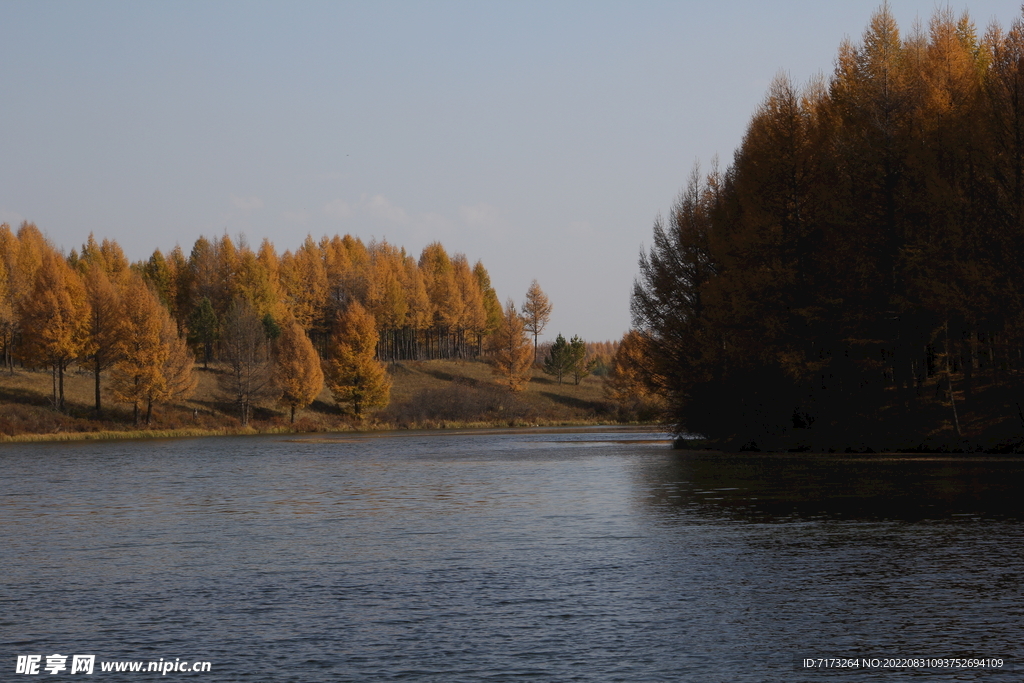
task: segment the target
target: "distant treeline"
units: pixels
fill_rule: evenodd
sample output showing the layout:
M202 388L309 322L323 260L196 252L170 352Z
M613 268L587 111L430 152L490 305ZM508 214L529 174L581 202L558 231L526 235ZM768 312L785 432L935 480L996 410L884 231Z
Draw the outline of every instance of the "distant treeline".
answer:
M232 387L246 422L250 401L274 399L293 409L308 404L323 385L317 362L302 350L307 346L320 357L336 399L344 390L357 416L363 406L386 402L385 382L371 360L472 357L482 352L484 338L498 326L503 313L482 262L471 267L463 254L449 255L440 243L429 244L417 259L385 241L365 244L352 236L305 240L296 251L279 254L266 239L256 251L225 236L216 239L198 238L187 256L179 246L166 255L157 249L148 260L130 264L117 242L90 238L81 248L62 255L32 223L23 223L15 233L7 224L0 226L0 347L4 364L13 371L15 362L54 370L54 406L63 409L63 376L71 362L91 367L96 377L96 411L101 407L100 377L109 369L113 399L141 408L193 391L192 351L205 363L220 359L230 364L235 377ZM376 382L385 398L359 394Z
M320 353L325 356L331 329L338 314L355 300L373 316L379 333L378 358L384 360L475 356L481 352L483 336L496 325L501 309L487 272L480 260L472 268L463 254L450 256L439 242L426 247L418 259L386 241L365 243L352 235L324 237L318 242L308 237L298 249L278 255L270 241L264 239L258 250L235 244L225 235L218 239L198 238L187 257L177 246L166 257L158 250L145 262L135 266L160 297L182 328L189 328L189 320L206 297L219 320L236 295L248 299L261 315L287 309L305 330Z
M647 381L664 396L677 429L742 443L815 434L849 440L881 421L902 422L904 432L943 428L920 419L926 406L941 407L946 430L959 436L965 411L971 411L977 422L1018 418L1021 383L1024 367L1024 21L1016 20L1007 32L994 26L981 36L970 19L939 10L926 28L902 37L887 6L873 16L860 44L841 45L832 75L798 90L782 75L773 82L728 170L695 171L667 218L655 223L653 244L642 257L632 299L634 324L645 340Z
M225 235L217 239L198 238L188 255L177 246L165 256L158 248L148 260L129 264L118 244L111 240L96 241L91 235L81 250L73 249L66 259L72 268L84 273L88 264L100 258L111 263L104 268L113 271L132 269L157 295L180 329L211 340L206 350L199 344L200 357L208 351L215 358L220 350L216 328L237 296L246 299L261 316L268 314L281 321L288 313L298 321L324 356L330 332L338 313L355 300L374 316L379 332L378 356L381 360L477 356L489 326L492 330L502 309L481 261L471 268L464 254L449 256L440 242L429 245L417 259L385 241L365 243L353 236L322 238L318 243L309 236L297 250L279 254L267 239L255 251ZM4 260L8 305L27 295L39 258L38 254L18 256L18 238L26 230L39 232L28 223L14 236L6 226L0 240L0 254ZM2 344L7 363L15 354L19 339L12 311L7 315ZM203 318L203 299L208 300L214 317Z

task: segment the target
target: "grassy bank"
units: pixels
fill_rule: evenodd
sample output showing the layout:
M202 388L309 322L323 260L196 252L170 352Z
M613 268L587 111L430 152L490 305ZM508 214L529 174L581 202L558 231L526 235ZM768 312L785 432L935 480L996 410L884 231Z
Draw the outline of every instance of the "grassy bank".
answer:
M393 382L390 406L358 422L339 411L326 388L308 409L298 411L294 425L285 409L272 405L259 406L248 426L242 426L231 398L219 382L227 369L216 365L199 370L199 387L191 399L155 407L150 426L136 428L130 406L113 404L104 394L102 413L95 413L93 376L86 371L72 372L65 377L65 411L59 412L52 408L52 378L49 372L16 368L14 373L0 372L0 442L99 439L156 438L241 434L401 429L583 425L614 423L619 417L614 406L604 398L601 378L588 376L578 386L566 381L561 384L537 369L524 391L513 395L499 385L488 364L478 361L407 361L388 366Z

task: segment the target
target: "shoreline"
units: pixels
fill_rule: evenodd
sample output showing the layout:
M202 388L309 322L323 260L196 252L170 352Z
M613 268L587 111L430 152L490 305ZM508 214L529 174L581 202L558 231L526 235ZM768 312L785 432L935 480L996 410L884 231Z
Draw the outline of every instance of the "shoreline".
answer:
M506 422L484 423L480 422L460 423L454 421L434 426L415 425L407 426L384 424L320 431L301 431L278 427L264 429L254 428L194 429L169 429L79 432L36 433L13 435L0 435L0 446L7 444L42 443L62 443L92 441L117 441L245 436L292 436L305 441L317 438L331 440L331 435L357 435L368 436L387 432L399 434L420 434L464 432L481 433L527 433L532 430L539 432L563 431L572 432L598 430L642 431L663 428L661 424L572 421L560 421L549 424L535 423L510 424ZM671 437L666 435L666 441L671 442Z

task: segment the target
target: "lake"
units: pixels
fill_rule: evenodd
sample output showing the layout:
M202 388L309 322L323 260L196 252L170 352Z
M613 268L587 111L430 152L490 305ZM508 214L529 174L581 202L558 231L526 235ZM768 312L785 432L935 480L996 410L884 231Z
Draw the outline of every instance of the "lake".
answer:
M635 429L598 429L241 437L127 442L0 445L0 541L2 680L38 680L15 672L36 663L41 678L70 676L74 655L92 655L98 680L150 680L160 674L102 671L100 667L155 662L163 668L209 661L209 672L170 670L160 679L210 681L621 681L1020 680L1024 673L1024 459L983 456L773 455L672 451L667 435ZM909 657L948 661L899 668Z

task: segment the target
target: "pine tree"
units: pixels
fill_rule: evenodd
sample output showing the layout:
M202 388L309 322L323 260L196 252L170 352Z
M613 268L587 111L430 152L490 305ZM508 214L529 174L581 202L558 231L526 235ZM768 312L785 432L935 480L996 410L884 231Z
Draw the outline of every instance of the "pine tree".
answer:
M212 358L213 346L219 335L219 322L210 299L205 296L193 310L187 321L188 337L189 342L202 345L204 369L208 368L209 362Z
M511 298L507 300L501 324L497 330L489 336L490 356L494 374L500 376L512 392L521 391L530 379L530 369L534 362L535 352L527 336L523 318L516 311L514 303Z
M275 350L274 382L281 394L278 403L290 409L290 421L294 423L296 409L308 406L319 394L325 383L319 357L307 335L292 317L284 322Z
M579 385L583 378L589 375L597 362L587 358L587 350L586 343L577 335L570 340L568 347L568 361L570 370L573 376L575 386Z
M558 383L561 384L564 376L571 371L572 365L572 359L569 345L561 334L558 334L554 343L552 344L548 354L544 361L543 371L547 374L557 377Z
M536 362L538 343L538 337L550 320L552 308L548 298L539 286L538 281L533 279L526 295L526 299L522 307L522 317L524 321L526 331L533 335L534 341L534 362Z
M338 316L332 334L325 367L326 382L339 408L350 410L355 418L362 419L365 411L386 406L390 396L391 380L383 364L374 358L378 337L373 317L356 301L352 301L344 312Z

